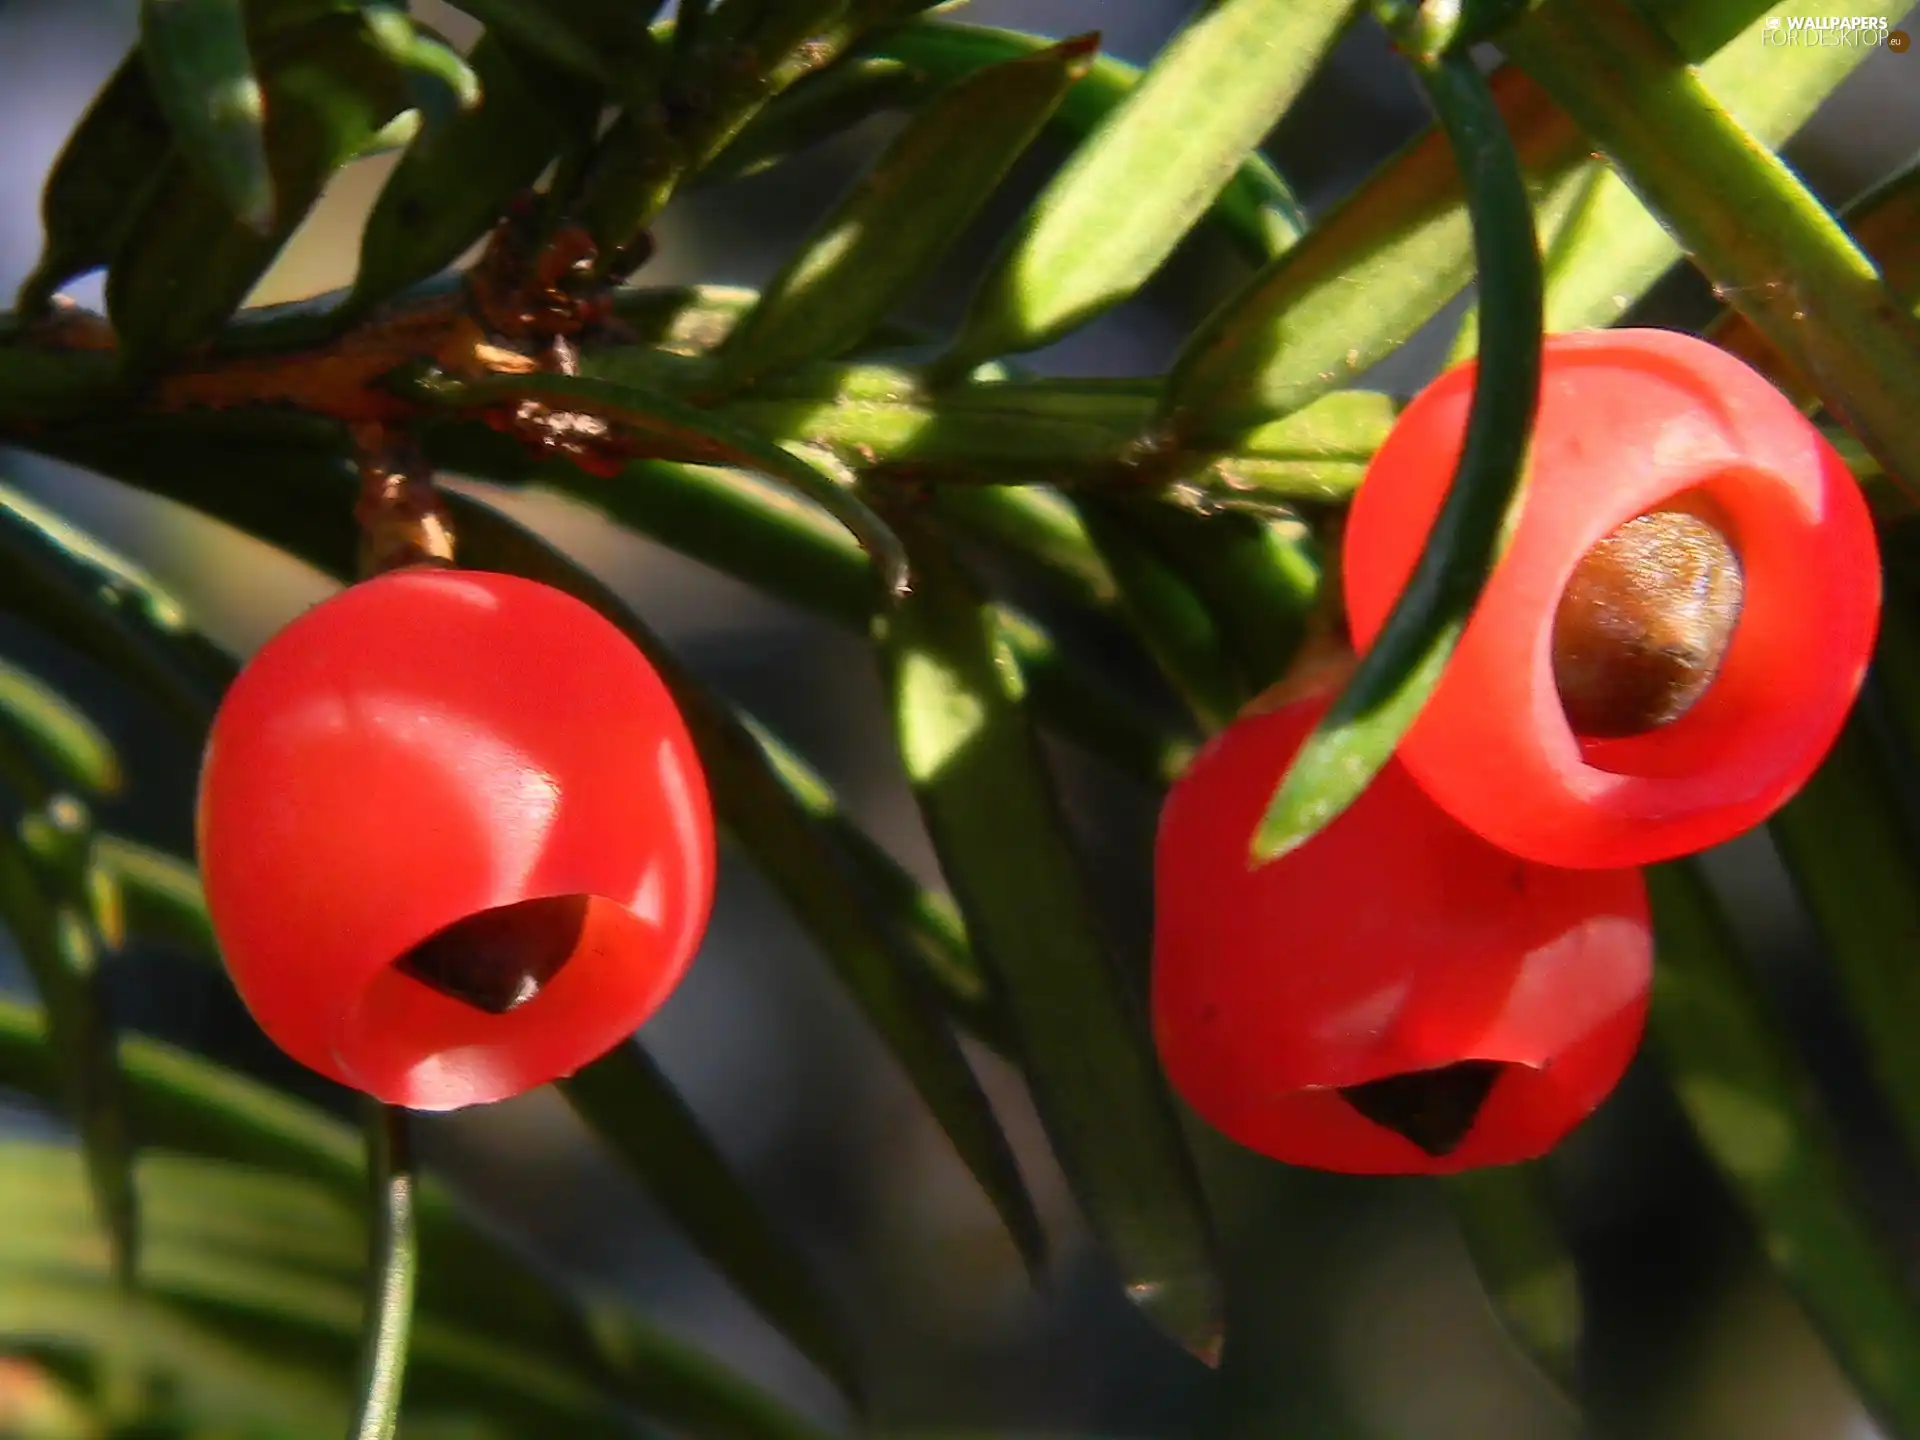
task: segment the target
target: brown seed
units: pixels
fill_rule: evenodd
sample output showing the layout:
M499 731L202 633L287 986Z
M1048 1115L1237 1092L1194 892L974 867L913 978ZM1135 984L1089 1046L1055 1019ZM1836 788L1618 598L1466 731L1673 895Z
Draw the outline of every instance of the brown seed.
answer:
M1740 561L1722 532L1707 520L1682 511L1654 511L1627 522L1589 550L1573 573L1554 617L1553 662L1556 683L1571 729L1582 738L1613 739L1643 734L1680 718L1700 699L1717 674L1740 616L1744 585Z
M1431 1069L1390 1076L1338 1090L1343 1099L1366 1118L1403 1136L1431 1157L1442 1158L1456 1150L1470 1132L1495 1083L1507 1068L1503 1062L1471 1060Z
M396 970L456 1000L493 1015L503 1015L530 1001L571 959L582 935L589 902L587 897L575 895L532 900L485 911L458 921L418 944L393 965Z

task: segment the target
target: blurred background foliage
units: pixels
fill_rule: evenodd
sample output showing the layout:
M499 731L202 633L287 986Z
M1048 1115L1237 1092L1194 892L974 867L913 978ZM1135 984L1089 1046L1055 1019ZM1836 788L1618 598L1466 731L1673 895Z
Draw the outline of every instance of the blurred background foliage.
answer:
M1225 1405L1213 1409L1205 1372L1133 1313L1083 1233L1020 1084L996 1057L972 1050L1058 1246L1050 1285L1034 1292L994 1214L765 882L729 856L710 935L690 979L647 1032L652 1053L812 1262L850 1325L881 1427L890 1433L1285 1436L1401 1440L1560 1440L1582 1427L1497 1324L1437 1186L1286 1171L1205 1142L1204 1160L1221 1193L1236 1342L1252 1360L1227 1367ZM1588 1319L1584 1361L1589 1433L1643 1440L1864 1440L1876 1432L1772 1271L1660 1085L1640 1071L1548 1167L1578 1260ZM425 1157L487 1226L580 1287L620 1295L828 1425L845 1421L832 1389L705 1264L552 1092L418 1124ZM490 492L499 504L586 563L666 636L701 676L771 724L818 764L873 832L928 880L936 873L890 745L867 646L550 495ZM1769 839L1754 835L1708 860L1784 1013L1795 1017L1875 1213L1910 1279L1920 1280L1920 1183L1863 1068L1809 924L1791 903ZM245 654L333 583L285 555L185 509L36 457L0 452L0 474L147 566L217 640ZM131 0L0 0L0 294L12 291L38 252L37 190L61 142L135 33ZM643 282L761 285L901 123L881 117L768 173L675 203ZM1311 211L1322 212L1427 122L1424 106L1378 30L1363 22L1342 43L1268 147ZM189 854L195 757L139 694L17 622L0 617L0 647L99 718L135 780L99 812L113 831ZM146 942L111 964L111 1003L126 1027L199 1051L347 1115L340 1095L279 1056L254 1029L223 979L186 953ZM1920 151L1920 56L1877 53L1785 152L1821 195L1838 203ZM1243 271L1202 231L1140 298L1032 358L1043 374L1154 374ZM1115 934L1144 935L1153 799L1059 747L1054 750ZM360 226L393 160L383 156L344 170L253 296L254 304L301 298L351 283ZM1186 0L975 0L963 18L1060 36L1098 28L1108 53L1145 63L1192 9ZM918 295L912 318L951 329L995 236L1017 218L1063 151L1043 140ZM70 1373L31 1347L0 1363L0 1435L91 1434ZM60 1128L22 1101L0 1177L0 1232L21 1222L14 1175L42 1175L45 1206L80 1206L79 1174L36 1146ZM1464 301L1371 377L1380 388L1409 391L1440 364ZM1676 272L1633 315L1694 328L1715 309L1707 285ZM270 1383L310 1387L323 1410L349 1362L311 1349L290 1351ZM476 27L442 5L413 10L463 46ZM1114 678L1146 688L1129 651L1104 647ZM164 1413L152 1396L108 1389L124 1412ZM217 1180L183 1171L167 1183L217 1197ZM316 1199L292 1191L276 1202L291 1221ZM70 292L99 306L98 276ZM0 1285L0 1316L19 1299Z

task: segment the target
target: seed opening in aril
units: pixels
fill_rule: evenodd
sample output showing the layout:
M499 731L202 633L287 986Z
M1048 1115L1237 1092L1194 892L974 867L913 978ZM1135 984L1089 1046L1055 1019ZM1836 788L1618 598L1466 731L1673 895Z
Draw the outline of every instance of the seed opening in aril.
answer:
M531 1001L559 972L578 950L591 898L580 894L524 901L473 914L444 928L407 951L392 967L397 971L441 993L490 1015L504 1015Z
M1504 1061L1469 1060L1431 1069L1399 1074L1339 1089L1340 1097L1366 1118L1406 1139L1430 1156L1441 1159L1456 1150L1472 1129L1495 1084L1510 1066Z
M1630 519L1588 551L1570 577L1555 614L1552 655L1555 681L1571 730L1584 740L1622 739L1647 733L1678 720L1704 695L1719 672L1741 613L1745 581L1739 557L1719 525L1685 509L1661 509Z

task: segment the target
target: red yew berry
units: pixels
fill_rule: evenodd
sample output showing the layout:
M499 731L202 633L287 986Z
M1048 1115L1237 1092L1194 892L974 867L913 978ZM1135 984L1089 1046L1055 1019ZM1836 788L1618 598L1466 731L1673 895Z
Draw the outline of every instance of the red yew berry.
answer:
M1833 743L1863 679L1878 625L1881 573L1870 514L1841 458L1793 404L1742 362L1693 337L1650 329L1549 336L1527 495L1518 524L1437 690L1399 748L1407 769L1445 810L1498 846L1547 864L1605 867L1650 863L1716 845L1764 820L1799 789ZM1411 403L1378 453L1352 505L1344 546L1344 577L1355 644L1370 645L1413 567L1460 453L1474 376L1471 363L1446 373Z
M1272 789L1329 702L1324 696L1243 718L1214 739L1168 794L1156 846L1153 1026L1162 1064L1173 1086L1204 1119L1242 1145L1284 1162L1349 1173L1443 1173L1534 1158L1552 1147L1607 1096L1630 1062L1643 1028L1652 969L1646 889L1637 870L1566 870L1539 865L1494 848L1437 808L1395 761L1323 833L1279 860L1248 870L1246 847Z
M491 573L412 567L351 587L296 619L261 648L222 701L199 780L198 843L212 920L236 987L266 1034L305 1066L389 1103L433 1111L503 1099L573 1072L631 1034L658 1008L687 968L705 927L713 893L714 841L704 774L665 684L624 635L580 601L534 581Z

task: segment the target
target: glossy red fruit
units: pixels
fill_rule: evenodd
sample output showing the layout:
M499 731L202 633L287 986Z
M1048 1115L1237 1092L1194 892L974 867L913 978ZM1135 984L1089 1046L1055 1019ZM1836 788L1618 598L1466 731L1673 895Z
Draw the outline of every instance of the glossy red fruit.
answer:
M686 729L661 679L619 630L574 598L523 578L459 570L408 569L353 586L302 615L264 645L229 691L215 720L199 784L198 845L214 927L237 989L268 1036L308 1067L389 1103L433 1111L498 1100L571 1073L631 1034L667 998L696 951L713 899L714 841L706 783Z
M1153 1029L1171 1084L1204 1119L1240 1144L1283 1162L1348 1173L1444 1173L1540 1156L1596 1108L1621 1077L1642 1035L1652 966L1645 886L1637 870L1564 870L1537 865L1494 848L1439 810L1395 762L1323 833L1281 859L1249 871L1247 842L1277 781L1328 702L1322 697L1240 720L1209 744L1168 795L1156 846Z
M1860 687L1877 631L1881 573L1870 515L1845 464L1814 426L1760 375L1701 340L1666 331L1619 330L1548 337L1528 496L1518 526L1440 685L1400 748L1407 769L1442 807L1496 845L1549 864L1606 867L1649 863L1713 846L1763 821L1802 785L1832 744ZM1589 551L1624 524L1655 510L1686 510L1720 531L1738 559L1740 598L1730 643L1700 697L1675 719L1627 736L1576 735L1555 682L1554 633L1569 580ZM1372 463L1352 506L1344 547L1344 579L1356 645L1370 645L1413 566L1460 453L1474 373L1470 364L1445 374L1410 404ZM1670 602L1696 604L1700 592L1678 586Z

